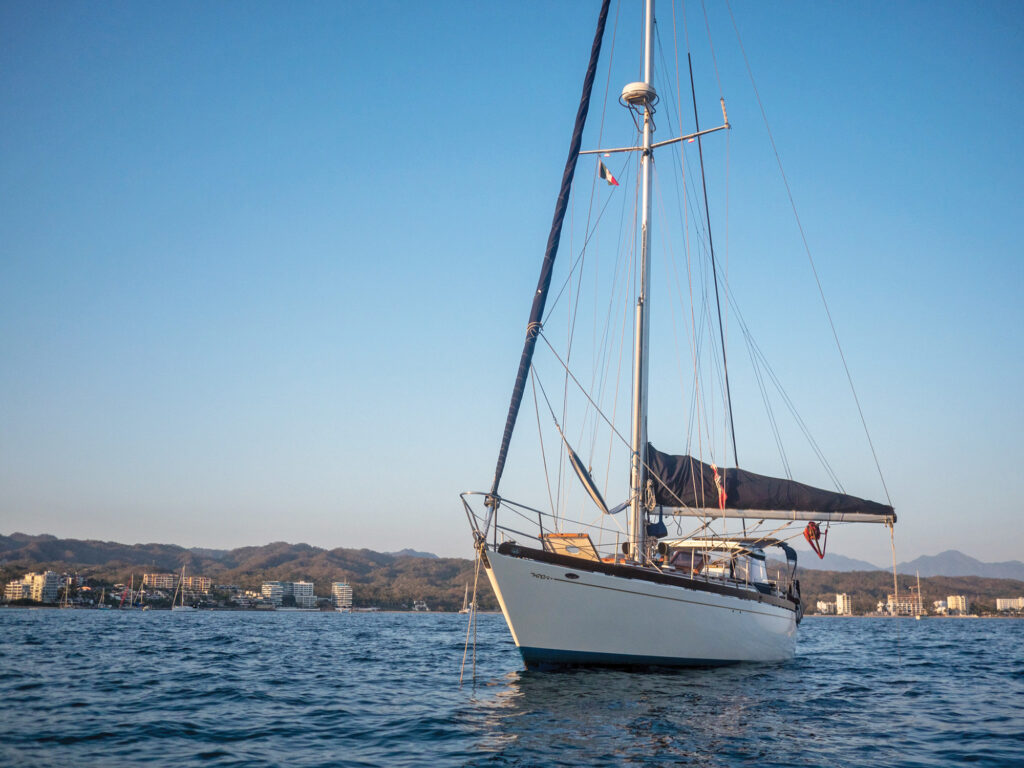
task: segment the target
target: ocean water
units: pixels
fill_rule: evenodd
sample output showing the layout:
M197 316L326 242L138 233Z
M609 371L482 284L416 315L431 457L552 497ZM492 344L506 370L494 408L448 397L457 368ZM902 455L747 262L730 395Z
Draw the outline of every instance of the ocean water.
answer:
M1024 620L805 619L795 660L788 663L699 670L628 672L609 670L526 673L500 614L479 616L476 679L458 685L467 616L439 614L191 613L0 609L0 766L499 766L887 766L1024 766Z

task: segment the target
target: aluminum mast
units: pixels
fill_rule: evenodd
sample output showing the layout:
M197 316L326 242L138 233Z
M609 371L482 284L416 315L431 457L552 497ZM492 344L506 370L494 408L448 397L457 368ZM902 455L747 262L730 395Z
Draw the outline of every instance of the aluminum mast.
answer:
M653 106L657 98L653 85L654 0L647 0L645 12L644 82L627 85L623 92L622 100L637 110L643 106L641 242L641 262L640 291L637 298L635 326L631 450L631 479L630 514L628 527L630 556L641 564L645 559L645 506L647 426L649 315L648 299L649 291L650 210L653 118Z

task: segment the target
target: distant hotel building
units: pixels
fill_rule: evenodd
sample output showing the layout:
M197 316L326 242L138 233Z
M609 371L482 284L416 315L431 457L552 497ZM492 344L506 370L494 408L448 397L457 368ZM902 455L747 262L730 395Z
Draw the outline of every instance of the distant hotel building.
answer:
M315 608L317 603L314 593L314 586L312 582L292 582L276 581L264 583L261 591L264 598L270 600L276 608L282 606L285 597L290 596L294 598L296 607L305 608Z
M351 608L353 604L353 594L352 587L344 582L336 582L332 584L332 602L335 608Z
M295 600L296 607L303 608L315 608L317 603L314 591L314 584L311 582L291 582L293 596Z
M967 597L963 595L949 595L947 598L947 610L949 614L958 614L965 615L969 613L970 607L970 603Z
M852 607L852 601L847 593L837 593L835 605L837 615L846 615L848 616L853 614Z
M22 581L11 581L6 586L4 596L6 600L11 601L31 598L31 585Z
M171 573L148 573L143 575L143 586L155 589L159 589L172 590L176 588L178 575Z
M173 573L148 573L143 575L143 586L154 589L173 590L177 588L180 575ZM182 587L187 591L207 593L211 589L212 581L209 577L201 576L186 576L182 582Z
M1024 597L1020 597L1016 598L996 598L996 607L998 611L1024 610Z
M923 612L923 608L916 592L907 592L899 595L898 600L893 594L889 594L885 608L890 615L915 615L919 612Z
M193 592L209 593L213 581L209 577L201 576L189 576L184 578L183 583L184 588Z
M12 581L7 584L4 594L7 600L28 599L43 603L56 603L60 589L61 580L58 574L52 571L47 571L43 573L28 573L20 580Z
M263 598L272 602L275 607L281 606L284 593L282 582L267 582L262 585L261 591Z

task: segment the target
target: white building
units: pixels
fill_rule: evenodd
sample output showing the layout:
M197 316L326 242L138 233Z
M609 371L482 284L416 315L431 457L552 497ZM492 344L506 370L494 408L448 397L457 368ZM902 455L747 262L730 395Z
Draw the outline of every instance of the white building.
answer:
M49 570L41 574L29 574L33 577L32 584L32 599L37 602L50 603L57 602L61 583L61 577L55 572Z
M816 605L817 613L833 615L836 613L836 604L833 602L821 601L817 601Z
M283 582L275 582L263 583L261 591L263 597L273 603L275 607L281 606L284 594Z
M852 605L852 601L847 593L837 593L835 605L837 615L846 615L848 616L853 614Z
M36 602L47 603L53 603L57 602L62 582L61 578L56 572L47 571L43 573L28 573L20 580L9 582L4 590L5 597L9 600L28 598Z
M1020 597L1016 598L996 598L996 606L997 610L1002 611L1024 610L1024 597Z
M332 584L332 602L335 608L351 608L353 604L353 591L351 586L344 582L336 582Z
M967 597L963 595L949 595L947 598L947 609L950 614L958 614L965 615L969 613L970 607L970 603Z
M298 582L275 581L262 584L262 597L272 602L275 607L281 607L285 597L293 596L296 607L305 608L315 608L317 603L314 591L314 583L302 581Z
M314 594L314 584L311 582L302 582L295 582L291 583L291 592L294 597L296 607L303 608L316 608L316 598Z
M11 601L31 598L31 585L21 580L10 581L6 586L4 596L6 600Z
M918 595L913 592L899 593L898 598L892 594L888 595L885 607L886 612L892 615L907 615L912 616L923 610Z

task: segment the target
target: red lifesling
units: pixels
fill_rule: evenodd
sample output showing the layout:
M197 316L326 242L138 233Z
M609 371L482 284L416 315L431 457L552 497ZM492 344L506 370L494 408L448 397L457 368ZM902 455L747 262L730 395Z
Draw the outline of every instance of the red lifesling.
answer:
M827 535L827 530L822 533L818 524L812 521L808 523L803 532L803 535L813 551L818 555L819 559L824 558Z

